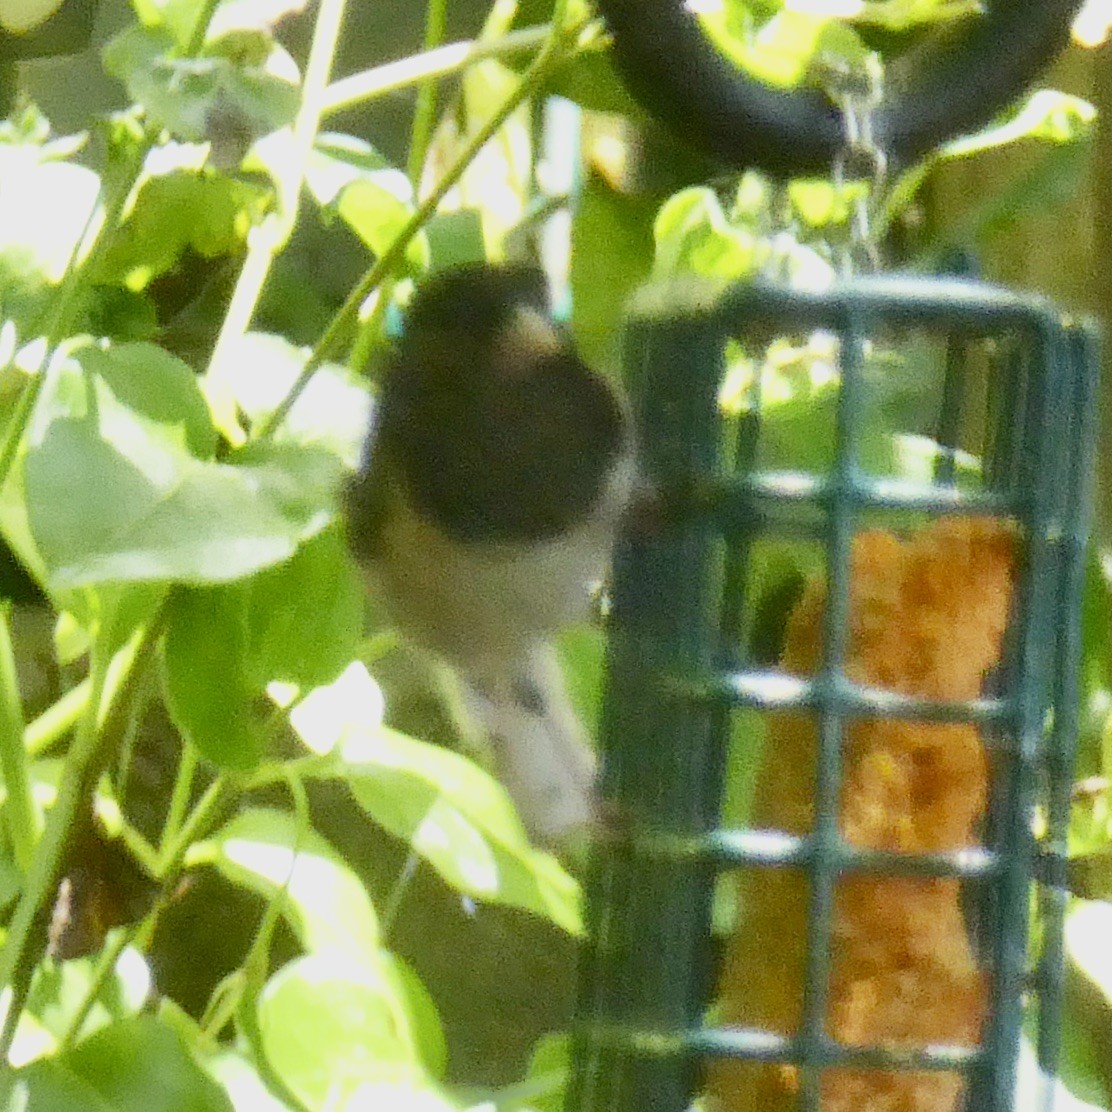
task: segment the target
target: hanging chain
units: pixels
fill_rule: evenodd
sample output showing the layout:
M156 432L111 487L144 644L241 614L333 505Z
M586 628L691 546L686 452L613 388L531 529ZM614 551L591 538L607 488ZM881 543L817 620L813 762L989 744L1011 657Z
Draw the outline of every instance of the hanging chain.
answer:
M877 142L874 125L876 111L883 99L883 64L876 54L868 54L863 64L852 65L842 60L824 60L823 77L828 94L841 111L843 123L843 143L834 160L833 177L836 192L842 197L853 182L861 186L853 200L850 214L848 240L842 252L841 266L844 274L869 273L878 269L881 261L875 219L885 188L887 169L886 154Z

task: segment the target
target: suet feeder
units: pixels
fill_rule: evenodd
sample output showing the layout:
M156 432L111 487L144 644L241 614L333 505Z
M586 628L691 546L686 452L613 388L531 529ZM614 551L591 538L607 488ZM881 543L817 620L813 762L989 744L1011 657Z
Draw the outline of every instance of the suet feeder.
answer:
M960 279L882 275L847 278L818 293L757 281L710 296L647 297L632 307L623 346L645 466L664 507L656 527L624 538L615 564L602 735L608 830L595 847L588 887L590 940L584 961L569 1112L685 1112L700 1093L712 1112L1006 1112L1014 1107L1017 1058L1025 1024L1047 1077L1056 1075L1062 1003L1066 846L1077 723L1081 600L1095 437L1096 335L1043 300ZM759 365L773 337L821 347L831 371L806 459L785 459ZM784 552L806 553L812 582L786 607L786 631L771 660L762 651L756 614ZM625 74L648 62L633 88L662 90L681 61L623 45L634 4L605 4ZM807 132L815 158L837 145L808 101L771 139L776 158L738 146L735 158L785 170L793 127ZM1008 55L1007 101L1062 39L1070 10L1039 4L1040 46L1028 34L1023 65ZM744 826L722 824L729 777L763 736ZM898 157L923 149L913 104L895 106L882 128ZM728 133L751 84L731 72L731 116L698 109L690 133L719 155L703 125ZM877 435L877 388L901 374L916 398ZM715 896L736 915L723 968L712 962ZM740 395L724 406L722 384L742 353L752 361ZM920 465L895 467L877 443L920 450Z

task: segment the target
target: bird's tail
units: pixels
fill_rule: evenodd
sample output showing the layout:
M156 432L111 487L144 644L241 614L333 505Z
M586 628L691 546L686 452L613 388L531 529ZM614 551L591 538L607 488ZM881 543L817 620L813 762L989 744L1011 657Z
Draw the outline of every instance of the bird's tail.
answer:
M530 836L545 845L556 845L587 829L595 820L595 786L597 762L585 730L570 700L555 650L551 644L541 644L523 656L517 667L500 670L497 675L462 676L465 706L493 751L498 775L514 801Z

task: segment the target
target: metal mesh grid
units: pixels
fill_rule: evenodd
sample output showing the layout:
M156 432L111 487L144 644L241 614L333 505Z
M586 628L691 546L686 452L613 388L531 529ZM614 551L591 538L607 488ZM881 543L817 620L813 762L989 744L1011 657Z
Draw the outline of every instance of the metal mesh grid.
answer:
M1066 321L1046 303L971 282L891 277L855 280L818 295L753 284L698 305L658 304L635 312L626 334L626 371L633 387L645 464L669 507L664 529L626 539L617 559L610 628L608 687L602 725L610 834L596 848L588 887L590 942L584 963L570 1112L683 1112L698 1089L700 1061L713 1056L799 1065L798 1109L818 1111L823 1067L962 1070L969 1076L968 1108L1010 1110L1025 1000L1037 999L1039 1061L1051 1075L1056 1069L1061 1008L1066 836L1077 720L1080 602L1094 436L1095 342L1092 332ZM894 521L902 514L925 520L944 514L990 515L1014 521L1024 542L1004 663L987 695L970 703L939 703L856 686L845 677L851 543L865 516ZM988 888L985 962L990 971L990 1011L981 1047L942 1046L903 1050L839 1045L825 1032L833 899L838 876L855 872L959 878ZM975 723L995 757L989 839L962 852L920 855L853 849L840 836L837 813L843 729L847 721L866 717ZM802 1021L796 1036L704 1024L710 993L711 902L718 873L733 867L802 869L810 882ZM823 474L761 468L762 410L758 375L741 418L727 421L718 403L728 337L806 332L818 328L836 335L839 372L830 468ZM719 827L731 711L810 710L818 720L814 826L809 835ZM828 582L820 669L806 681L752 666L734 634L750 605L747 568L761 536L804 531L803 510L817 522ZM867 350L881 332L905 336L911 329L939 338L946 353L930 435L944 447L929 482L915 483L867 473L860 463ZM966 425L975 344L993 353L975 438L984 463L978 484L959 483L955 461ZM1043 944L1034 970L1028 948L1032 883L1037 875ZM1031 833L1036 811L1046 820L1044 837Z

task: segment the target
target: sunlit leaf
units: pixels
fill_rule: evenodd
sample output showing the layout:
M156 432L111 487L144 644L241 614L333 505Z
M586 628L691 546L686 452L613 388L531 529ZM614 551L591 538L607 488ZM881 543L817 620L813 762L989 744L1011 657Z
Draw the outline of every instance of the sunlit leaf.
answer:
M43 965L36 971L26 1011L57 1041L67 1031L85 997L92 987L99 955ZM81 1028L82 1038L109 1024L137 1014L147 1001L152 987L151 973L144 956L137 950L128 946L117 960L114 971L100 988ZM18 1031L12 1060L27 1061L19 1052L20 1036Z
M208 409L192 371L186 364L153 344L133 343L114 345L107 349L90 345L75 351L74 358L87 374L94 376L108 387L116 401L148 425L162 429L179 445L197 458L208 459L214 455L217 440Z
M859 0L859 10L849 12L858 23L873 24L895 32L899 32L926 25L943 23L981 13L982 5L976 0ZM856 0L849 0L850 7Z
M1112 935L1112 904L1093 901L1076 904L1070 911L1065 924L1065 937L1067 952L1070 958L1091 982L1100 989L1106 1001L1112 1005L1112 948L1107 944Z
M867 186L863 184L844 187L840 189L833 183L825 180L792 180L788 185L788 193L793 208L809 226L819 228L833 224L841 224L848 218L853 200L866 192Z
M392 191L408 200L412 200L412 190L401 171L366 141L346 134L325 132L318 135L306 168L306 183L315 200L323 206L333 205L346 186L365 175L384 174L392 184Z
M1051 89L1041 89L1033 92L1019 108L1009 113L1004 120L977 133L954 140L944 146L941 153L944 158L959 158L1026 139L1038 139L1059 143L1073 142L1091 132L1096 118L1096 110L1092 104L1078 97Z
M1093 48L1102 45L1107 39L1112 26L1112 7L1107 0L1087 0L1082 5L1074 20L1073 29L1073 40L1082 46Z
M758 262L755 236L748 229L730 224L715 193L707 187L691 187L673 196L661 207L654 226L656 249L655 273L659 276L681 273L725 280L738 278L751 273Z
M144 289L150 282L172 268L188 248L207 259L237 253L243 249L248 233L261 217L268 203L269 192L255 184L209 173L178 172L152 177L140 189L135 207L112 240L96 272L101 282L120 282L135 290Z
M286 18L304 11L309 0L224 0L218 5L208 28L208 39L213 40L234 31L250 30L271 31Z
M819 7L785 6L759 26L755 26L749 7L736 4L707 5L699 17L709 36L723 54L749 73L767 83L787 87L798 85L812 74L815 61L821 59L826 63L836 60L853 65L859 64L869 52L854 31L835 17L846 12L831 12Z
M391 165L369 144L350 136L335 134L319 136L306 169L306 185L319 204L340 216L375 255L383 255L413 215L412 188L406 176ZM418 274L428 268L429 252L426 236L422 233L414 238L407 250L407 261Z
M422 1073L392 981L373 965L355 964L336 954L316 954L294 960L269 979L258 1000L258 1023L263 1049L271 1066L290 1091L311 1108L344 1108L361 1085L379 1082L420 1082ZM363 1109L381 1106L362 1104Z
M24 470L31 535L57 589L115 581L164 580L202 583L232 580L290 557L299 543L325 528L333 514L333 497L339 478L339 463L329 452L280 444L257 445L236 455L234 463L216 463L194 457L187 446L203 435L193 405L167 424L165 406L182 405L187 395L185 380L168 355L136 346L114 367L122 381L144 372L166 379L167 398L155 401L155 389L134 384L128 395L134 406L146 405L150 413L125 405L105 378L85 372L76 358L56 368L32 424Z
M224 1050L208 1058L204 1063L204 1068L225 1090L236 1112L290 1112L290 1106L281 1101L270 1092L254 1064L241 1054L231 1050Z
M0 30L15 34L26 33L44 22L60 8L66 0L0 0Z
M488 257L497 259L502 256L506 236L524 217L531 185L532 163L532 123L528 106L524 105L513 112L492 138L468 164L458 187L460 207L481 212ZM519 80L519 76L502 63L490 60L470 66L462 76L464 135L472 135L504 104Z
M236 1112L293 1112L291 1106L280 1100L268 1090L258 1071L257 1064L248 1057L249 1051L244 1040L233 1046L216 1042L206 1035L198 1022L169 998L163 996L158 1003L157 1014L159 1021L172 1030L191 1051L194 1058L205 1072L223 1089Z
M290 712L290 723L308 747L320 756L336 752L349 730L355 728L376 729L383 720L385 704L382 692L361 662L353 662L335 681L308 692Z
M361 665L353 665L335 686L312 692L313 713L290 716L292 726L315 752L328 752L339 738L344 762L342 773L359 803L376 822L407 842L433 866L450 885L475 898L521 907L543 915L570 932L581 930L578 885L551 856L532 848L505 789L472 761L436 745L421 742L371 722L358 690L365 687L373 715L377 688ZM321 774L336 775L335 768Z
M435 1078L442 1078L447 1068L448 1052L444 1031L436 1005L428 991L413 968L397 955L383 951L379 956L384 975L395 978L398 998L403 1000L409 1017L411 1034L417 1051L426 1070Z
M99 175L86 167L62 161L43 161L38 147L28 145L8 145L0 143L0 295L4 294L6 273L37 276L51 284L60 281L96 209L100 185Z
M360 461L369 423L372 403L366 382L338 364L323 364L314 374L275 434L275 440L322 446L335 453L349 469L354 470ZM256 428L271 415L288 393L305 365L309 353L279 336L260 333L249 333L227 346L218 371L230 384L236 404L245 414L251 428Z
M1101 1103L1092 1103L1074 1094L1061 1079L1050 1078L1040 1070L1035 1050L1028 1038L1023 1038L1020 1044L1018 1063L1014 1112L1042 1112L1050 1106L1056 1112L1106 1112L1108 1106L1103 1094L1094 1093L1093 1099ZM1047 1103L1048 1092L1053 1094L1052 1103Z
M280 890L284 890L283 910L305 950L356 965L378 966L378 923L365 888L334 848L313 830L298 831L295 816L276 810L253 808L240 813L193 853L192 859L210 861L234 883L250 888L269 900Z
M184 47L189 43L194 27L203 7L197 0L132 0L132 7L145 27L154 28L164 27L178 46Z
M565 1105L565 1092L571 1069L569 1036L562 1034L544 1036L535 1046L525 1079L511 1088L508 1094L497 1101L498 1112L563 1112Z
M360 1112L372 1108L379 1112L460 1112L460 1105L450 1100L431 1088L415 1082L383 1081L370 1081L357 1084L350 1092L346 1093L338 1112ZM489 1105L475 1107L471 1112L493 1112Z

